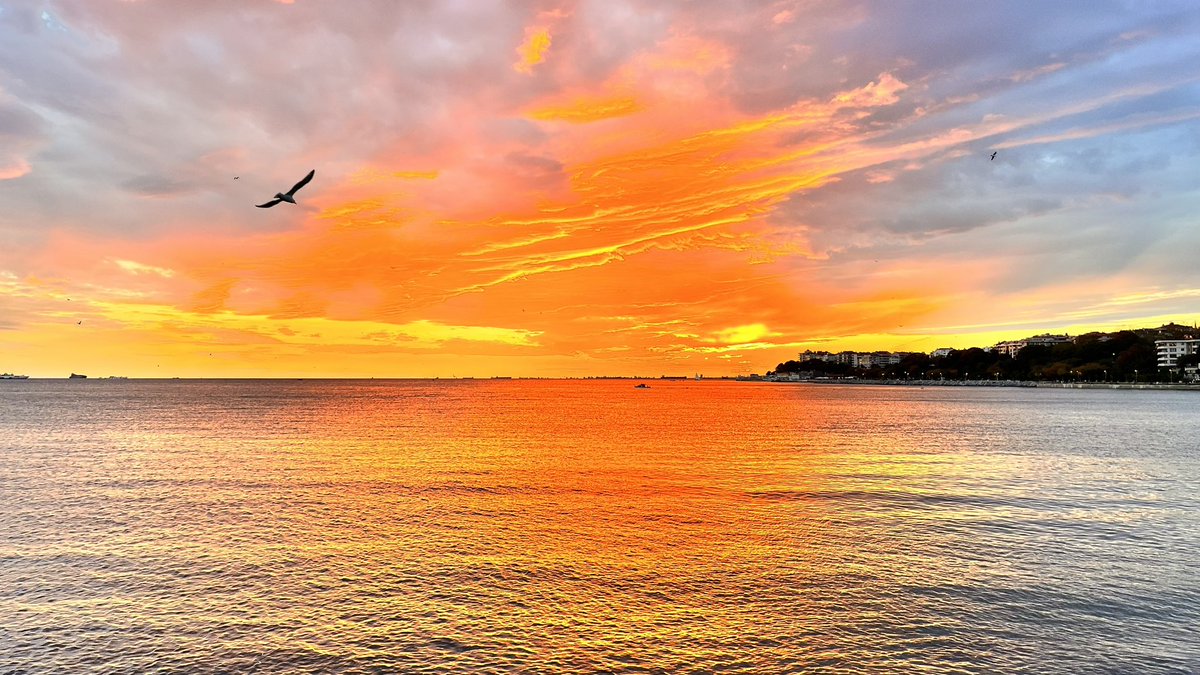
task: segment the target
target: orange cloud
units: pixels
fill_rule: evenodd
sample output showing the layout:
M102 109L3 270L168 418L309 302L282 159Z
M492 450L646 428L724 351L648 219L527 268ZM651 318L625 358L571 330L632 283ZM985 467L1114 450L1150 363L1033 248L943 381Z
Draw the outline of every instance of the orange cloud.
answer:
M891 73L754 114L728 90L738 49L711 38L669 30L592 81L556 71L567 83L522 81L519 94L487 92L437 109L446 127L399 132L357 165L338 167L343 180L327 178L304 208L231 216L197 208L135 238L50 232L46 250L21 262L44 274L44 281L0 271L0 300L22 330L0 332L0 350L34 349L43 365L72 352L62 330L72 316L84 316L98 344L125 344L131 354L168 358L191 373L278 373L280 355L299 372L338 375L534 374L559 375L656 370L695 372L721 358L720 370L761 370L809 345L895 346L927 339L934 326L986 335L1067 313L1045 309L1049 300L1026 292L1030 307L985 289L998 285L1002 265L992 260L939 258L902 234L857 229L847 211L845 227L807 224L788 208L834 191L894 188L915 170L931 170L971 143L1071 111L1043 109L1036 116L984 117L955 128L931 124L894 141L879 129L852 121L898 102L910 86ZM1056 287L1054 294L1082 296L1079 320L1098 320L1118 310L1192 298L1189 290L1163 289L1093 298L1084 289ZM539 15L519 48L515 71L529 75L546 60L557 16ZM131 374L153 374L154 364L97 347L92 362L127 364ZM866 263L862 251L903 248L908 259ZM213 154L199 165L222 170L241 156ZM1011 326L987 325L980 309L1017 318ZM571 40L555 46L563 64L571 62ZM786 26L796 17L784 10L773 21Z
M515 71L526 74L532 74L534 67L543 61L545 54L551 46L551 39L549 28L545 26L534 26L526 29L524 42L516 48L519 59L513 66Z
M175 272L169 269L142 264L134 261L115 259L112 262L122 269L132 274L154 274L163 277L169 278L174 276Z
M643 108L633 97L619 97L617 98L580 98L565 105L553 107L543 107L532 111L527 114L534 119L553 121L563 121L575 123L584 123L591 122L634 114Z
M370 345L396 333L395 326L482 325L536 337L539 352L563 356L585 354L602 361L687 363L688 359L785 349L793 347L796 321L791 317L731 324L733 314L753 317L772 307L802 308L807 325L827 325L817 333L829 335L863 326L854 309L819 310L790 289L807 283L766 270L746 280L746 261L757 257L764 266L778 266L770 251L783 249L762 241L763 218L791 195L823 185L838 173L878 159L847 152L830 143L791 147L780 140L799 129L819 130L837 108L812 106L758 118L740 118L718 103L689 121L708 127L699 133L602 151L579 125L555 137L545 152L561 157L569 191L548 204L514 198L510 212L477 221L431 209L430 196L465 184L452 172L440 171L418 189L395 191L386 184L403 172L383 165L353 174L345 186L325 186L326 207L293 230L238 237L234 240L181 238L138 247L115 243L121 257L146 267L175 271L146 302L163 302L232 326L243 316L289 324L310 319L332 322L304 330L340 345L338 322L372 323ZM617 306L633 311L625 331L599 340L585 316L609 316ZM501 186L517 185L501 165L480 176ZM628 115L613 122L635 130L662 122ZM103 242L77 243L79 256L105 249ZM345 349L360 350L369 346L346 338ZM875 316L896 316L873 306Z
M435 180L439 175L437 170L419 171L398 171L375 167L368 167L359 170L351 175L348 180L353 184L364 185L369 185L392 180Z
M720 42L705 39L691 35L681 34L671 36L660 44L657 50L644 56L644 63L653 69L668 71L685 71L700 74L707 74L719 69L728 68L732 58L730 49Z
M765 325L761 323L750 324L722 329L714 333L713 340L726 345L740 345L756 342L762 338L778 334L773 332Z

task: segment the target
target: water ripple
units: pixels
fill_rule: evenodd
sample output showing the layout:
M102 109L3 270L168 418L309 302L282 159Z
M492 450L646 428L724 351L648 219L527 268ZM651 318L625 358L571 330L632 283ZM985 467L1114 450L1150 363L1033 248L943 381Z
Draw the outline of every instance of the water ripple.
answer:
M1200 437L1189 392L956 391L680 382L656 384L654 397L634 396L622 382L167 382L30 382L0 394L0 673L526 673L571 672L638 673L926 672L949 673L1186 673L1200 670L1200 588L1193 557L1200 548L1200 469L1186 440Z

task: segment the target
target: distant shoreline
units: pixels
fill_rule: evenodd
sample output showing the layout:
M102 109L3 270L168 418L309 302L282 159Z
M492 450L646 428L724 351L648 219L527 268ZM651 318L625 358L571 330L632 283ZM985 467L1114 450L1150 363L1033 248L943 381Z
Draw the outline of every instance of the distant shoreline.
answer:
M688 377L587 376L583 377L436 377L432 378L384 377L233 377L229 378L155 377L148 378L126 377L75 379L59 377L30 377L12 381L29 383L67 381L74 383L101 382L230 382L269 381L288 382L402 382L477 383L501 381L574 381L709 382L751 382L775 384L925 387L976 387L1152 390L1200 391L1200 383L1069 382L1049 382L1010 380L974 380L908 379L904 380L838 379L771 380L741 376L712 376L698 380Z
M917 386L1002 387L1084 389L1166 390L1200 391L1200 384L1170 383L1148 383L1082 382L1078 383L1001 380L971 380L967 381L955 380L856 380L838 379L814 380L776 381L782 384L822 384L893 386Z

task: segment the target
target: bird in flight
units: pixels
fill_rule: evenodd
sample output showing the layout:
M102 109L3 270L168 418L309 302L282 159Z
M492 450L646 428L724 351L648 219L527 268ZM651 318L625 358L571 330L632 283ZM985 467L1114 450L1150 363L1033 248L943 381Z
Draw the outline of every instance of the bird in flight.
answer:
M993 160L995 159L997 153L995 150L991 155L990 159Z
M298 182L286 193L277 193L274 199L262 204L256 205L259 208L269 208L283 201L294 204L296 203L293 197L295 193L311 181L315 173L315 169L309 172L305 177Z

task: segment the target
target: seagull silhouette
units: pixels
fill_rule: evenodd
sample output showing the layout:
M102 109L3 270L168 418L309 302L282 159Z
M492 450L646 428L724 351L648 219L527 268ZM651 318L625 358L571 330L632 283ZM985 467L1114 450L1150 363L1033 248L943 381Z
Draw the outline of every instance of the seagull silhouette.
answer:
M309 172L305 177L298 182L286 193L277 193L273 199L263 204L255 205L259 208L269 208L283 201L294 204L296 204L293 195L310 181L315 174L315 169Z
M991 160L994 160L996 156L997 152L994 151L991 155Z

